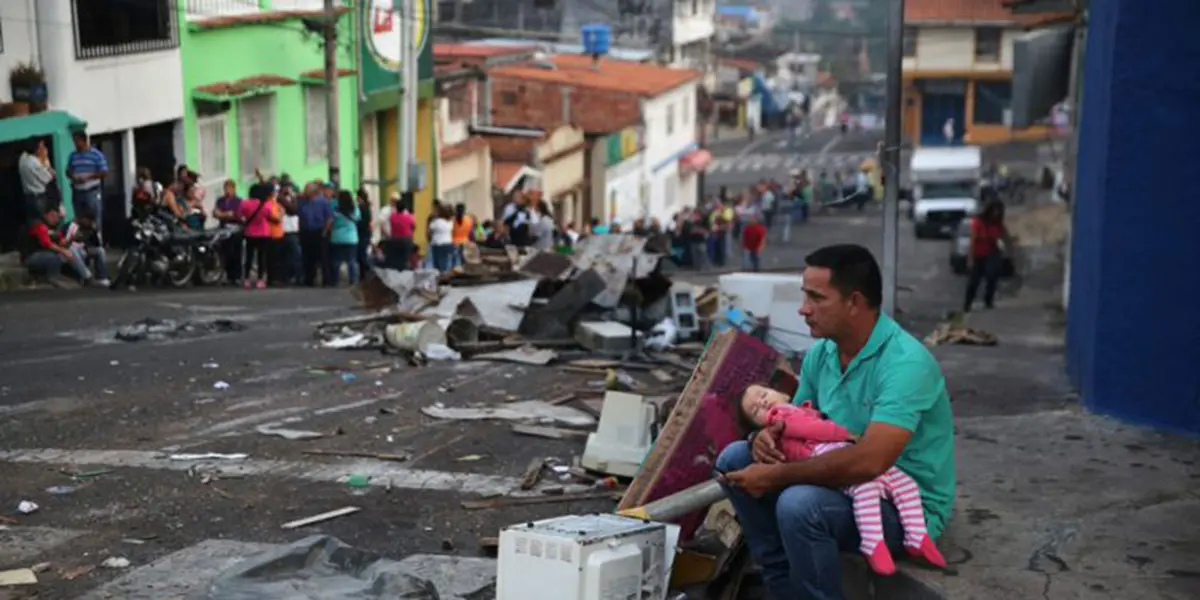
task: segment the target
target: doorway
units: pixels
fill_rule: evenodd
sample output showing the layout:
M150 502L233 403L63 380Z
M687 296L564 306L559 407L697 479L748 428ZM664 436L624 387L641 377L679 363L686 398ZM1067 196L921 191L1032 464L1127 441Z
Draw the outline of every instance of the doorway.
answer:
M125 131L90 136L91 145L103 154L108 163L108 176L102 181L102 228L106 244L124 246L129 234L126 199L125 164L123 141Z
M922 82L920 144L927 146L940 146L961 144L965 131L965 96L966 86L964 80L927 80ZM954 135L952 140L947 140L943 130L947 122L952 119L954 124Z

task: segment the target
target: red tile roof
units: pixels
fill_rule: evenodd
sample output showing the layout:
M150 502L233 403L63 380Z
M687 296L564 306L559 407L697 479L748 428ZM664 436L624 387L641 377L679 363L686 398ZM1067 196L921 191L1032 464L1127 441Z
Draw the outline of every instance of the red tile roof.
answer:
M235 96L245 93L268 88L297 84L295 79L273 74L261 74L232 81L218 82L197 86L195 91L215 96Z
M591 57L574 55L556 55L549 59L555 68L549 68L528 63L501 66L491 70L490 75L494 76L543 81L574 86L635 94L646 97L656 97L687 83L697 80L703 75L700 71L665 67L642 63L616 60L601 60L597 65Z
M905 11L905 22L910 23L933 22L972 22L995 23L1011 23L1015 25L1026 25L1044 19L1046 15L1014 15L1007 6L1005 0L907 0Z
M493 164L493 184L502 189L507 189L517 175L526 165L520 162L502 161L495 161Z
M435 43L433 49L433 55L435 59L446 58L488 58L498 56L528 52L534 50L534 46L518 46L496 45L473 43Z
M440 158L444 161L452 161L488 147L487 141L483 138L479 136L473 136L458 143L442 147L440 151Z

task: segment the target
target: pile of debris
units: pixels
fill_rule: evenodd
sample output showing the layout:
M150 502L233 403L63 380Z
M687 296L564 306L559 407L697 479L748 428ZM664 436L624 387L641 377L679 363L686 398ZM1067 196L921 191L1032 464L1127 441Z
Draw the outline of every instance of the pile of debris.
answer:
M702 318L697 311L716 302L698 302L696 290L689 284L675 285L661 270L663 254L649 251L646 239L631 235L606 235L584 239L571 255L545 251L522 252L514 247L498 250L469 247L462 266L442 275L432 270L401 271L378 269L355 290L362 306L373 314L317 323L315 332L323 347L341 349L373 349L408 355L415 365L431 360L457 360L467 357L543 365L560 357L559 351L580 350L616 355L642 349L665 349L700 332Z

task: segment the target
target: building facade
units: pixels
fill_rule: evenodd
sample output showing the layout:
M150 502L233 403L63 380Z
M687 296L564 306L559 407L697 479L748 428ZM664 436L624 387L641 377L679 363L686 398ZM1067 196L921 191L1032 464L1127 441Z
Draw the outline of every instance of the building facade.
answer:
M425 227L438 187L438 152L435 128L435 99L430 25L433 19L431 0L366 0L357 3L359 74L358 98L361 163L364 187L376 208L398 189L401 158L400 144L415 136L413 143L415 154L410 160L409 185L414 194L413 212L417 219L416 237L419 245L425 238ZM414 127L409 131L403 131L399 108L401 104L401 74L410 69L417 69L417 107ZM402 65L400 49L401 26L411 25L410 33L417 59L414 65Z
M924 145L955 143L980 144L1000 143L1016 139L1040 139L1048 134L1047 128L1038 126L1017 130L1010 129L1011 117L1013 40L1022 33L1029 18L1012 14L997 0L964 0L953 2L938 0L909 0L906 9L903 68L904 84L903 126L905 135L914 143ZM952 129L954 139L948 140L945 134Z
M612 60L593 60L588 57L561 55L530 62L496 67L489 72L493 123L498 126L552 128L567 124L575 125L591 136L608 136L635 124L643 127L644 158L639 189L638 200L641 217L667 219L677 211L695 205L698 188L697 174L686 167L702 154L697 139L697 91L703 72ZM603 220L609 219L608 197L596 198L593 192L582 212Z
M241 193L258 180L256 173L266 175L286 173L299 182L330 179L323 49L319 34L313 34L311 25L324 17L321 0L182 0L177 3L182 38L184 128L182 161L200 174L210 204L216 201L225 180L235 180ZM339 97L340 185L352 189L358 184L357 89L353 53L346 48L348 43L339 45ZM342 9L337 32L340 40L354 40L354 21L348 9Z
M437 197L443 202L450 205L464 204L468 213L484 220L494 217L495 208L493 200L493 168L491 154L486 140L473 132L479 121L481 71L473 69L457 69L436 75L436 136L438 155Z
M103 185L104 226L112 241L118 241L124 229L135 168L146 165L159 173L169 174L181 149L179 124L183 114L179 25L173 0L144 0L136 11L120 0L53 0L0 2L0 68L8 75L19 65L31 65L43 71L47 108L72 115L68 121L85 126L95 146L105 154L111 170ZM66 156L71 150L68 135L52 136L54 164L61 176L65 172ZM65 209L71 213L70 185L62 181ZM24 131L16 122L0 123L0 127L12 126ZM0 92L0 96L12 100L9 89ZM43 136L53 132L38 131Z
M1160 428L1200 435L1200 371L1194 365L1200 341L1200 316L1194 307L1200 288L1194 264L1200 253L1200 239L1193 233L1200 220L1200 204L1187 194L1146 194L1146 174L1200 160L1200 121L1190 117L1200 99L1195 83L1181 84L1182 74L1195 72L1194 58L1200 51L1200 40L1193 27L1200 18L1200 5L1190 0L1164 0L1147 12L1144 3L1128 0L1090 2L1083 62L1078 151L1072 208L1070 290L1067 312L1066 365L1085 405L1094 410ZM1152 60L1148 60L1148 48L1154 48Z

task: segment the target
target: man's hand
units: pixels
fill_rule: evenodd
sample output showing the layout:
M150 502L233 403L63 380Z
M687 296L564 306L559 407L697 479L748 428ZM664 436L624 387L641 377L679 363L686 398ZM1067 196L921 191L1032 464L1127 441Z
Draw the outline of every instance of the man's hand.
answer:
M740 489L754 498L759 498L768 493L777 491L782 486L779 474L781 466L776 464L752 464L744 469L725 474L724 479L730 485Z
M784 462L785 458L779 448L779 441L783 428L783 423L779 422L761 430L754 436L752 454L756 462L766 464L775 464Z

